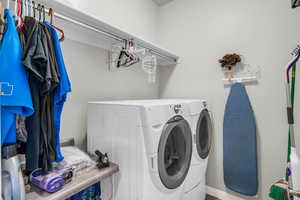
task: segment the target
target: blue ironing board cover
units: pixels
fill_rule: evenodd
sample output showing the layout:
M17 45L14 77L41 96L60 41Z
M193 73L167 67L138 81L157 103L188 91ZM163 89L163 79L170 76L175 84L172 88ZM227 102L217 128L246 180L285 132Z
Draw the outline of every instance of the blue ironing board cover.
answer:
M236 192L246 195L253 196L257 194L258 186L257 154L256 127L256 123L251 104L244 85L235 82L232 86L226 105L223 124L223 158L224 176L224 180L226 187Z

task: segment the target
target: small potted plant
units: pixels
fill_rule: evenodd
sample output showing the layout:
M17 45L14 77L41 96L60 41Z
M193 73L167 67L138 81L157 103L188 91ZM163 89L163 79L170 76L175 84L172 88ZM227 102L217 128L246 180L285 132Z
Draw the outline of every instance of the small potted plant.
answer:
M232 75L232 67L238 66L236 65L241 62L241 58L240 55L233 53L235 54L227 54L221 59L219 59L219 63L220 63L222 68L227 68L227 76L229 81L231 80L233 76Z

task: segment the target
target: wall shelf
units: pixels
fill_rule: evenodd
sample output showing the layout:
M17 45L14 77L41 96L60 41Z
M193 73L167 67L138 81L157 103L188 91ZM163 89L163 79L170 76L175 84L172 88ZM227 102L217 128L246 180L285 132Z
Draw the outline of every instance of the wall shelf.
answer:
M132 34L125 32L120 29L102 21L96 17L85 13L77 8L71 7L67 5L56 0L46 1L46 8L54 8L55 18L55 22L59 24L63 24L64 28L72 30L72 31L66 33L66 37L71 39L76 37L79 33L84 31L86 35L85 39L95 40L93 42L107 50L110 50L112 45L116 43L121 41L122 39L133 40L136 45L142 48L148 49L150 53L156 55L158 59L158 65L162 66L169 65L176 65L178 61L179 57L171 52L156 45L150 42L140 38ZM95 33L86 33L87 29L91 32ZM81 42L83 42L84 38L81 36ZM43 0L39 2L44 3Z

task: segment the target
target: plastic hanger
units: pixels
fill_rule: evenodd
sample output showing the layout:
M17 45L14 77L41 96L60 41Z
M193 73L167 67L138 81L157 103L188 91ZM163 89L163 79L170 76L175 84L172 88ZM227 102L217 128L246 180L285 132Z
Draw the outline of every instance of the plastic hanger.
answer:
M27 5L28 1L27 0L23 0L24 2L24 17L27 16L28 16L28 6Z
M18 17L17 24L18 28L19 27L21 33L22 29L22 23L23 25L22 20L22 7L23 7L21 3L21 0L18 0L17 3L17 19Z
M32 1L28 0L27 1L28 8L27 6L28 14L28 16L32 17L30 16L32 16L31 13L32 15L31 10L31 2Z
M62 42L63 40L64 42L65 36L64 31L56 26L52 24L54 23L53 22L54 12L52 8L50 8L48 14L49 17L50 15L50 23L52 26L54 28L61 33L61 38L58 40Z
M19 0L16 0L14 6L14 14L17 18L18 17L18 11L17 11ZM15 19L17 20L19 19Z
M130 55L127 50L128 50L128 41L126 40L124 40L124 46L123 46L121 51L120 52L118 59L117 66L117 68L120 68L121 66L125 66L125 65L133 60L133 59Z
M22 0L20 0L20 18L23 18L24 12L24 1Z
M124 40L124 46L120 52L117 64L117 68L120 68L121 66L126 67L130 67L132 65L137 64L135 63L139 62L139 58L134 55L132 51L133 47L133 42L128 40Z
M131 62L127 63L126 66L130 66L139 62L140 61L139 59L135 54L134 45L132 41L128 41L128 46L129 46L128 50L128 54L133 58Z

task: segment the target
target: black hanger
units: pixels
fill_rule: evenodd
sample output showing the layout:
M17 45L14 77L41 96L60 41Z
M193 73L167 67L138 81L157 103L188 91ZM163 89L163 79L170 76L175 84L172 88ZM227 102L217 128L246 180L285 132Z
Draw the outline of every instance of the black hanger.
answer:
M32 1L33 15L34 19L36 16L36 12L35 1Z
M295 8L300 6L300 0L292 0L292 8Z
M43 14L43 21L46 21L45 16L45 6L43 4L41 7Z
M37 8L39 15L39 21L41 21L41 4L38 4Z
M126 66L126 64L134 60L133 59L130 55L129 55L125 49L126 48L123 48L120 53L118 58L117 67L118 68L120 68L122 66Z
M23 2L24 1L20 0L20 18L22 16L23 12Z
M134 64L135 64L140 61L140 59L130 52L129 53L129 48L133 47L133 41L131 40L124 40L124 45L119 55L117 64L117 68L121 67L121 66L125 67L129 67Z

